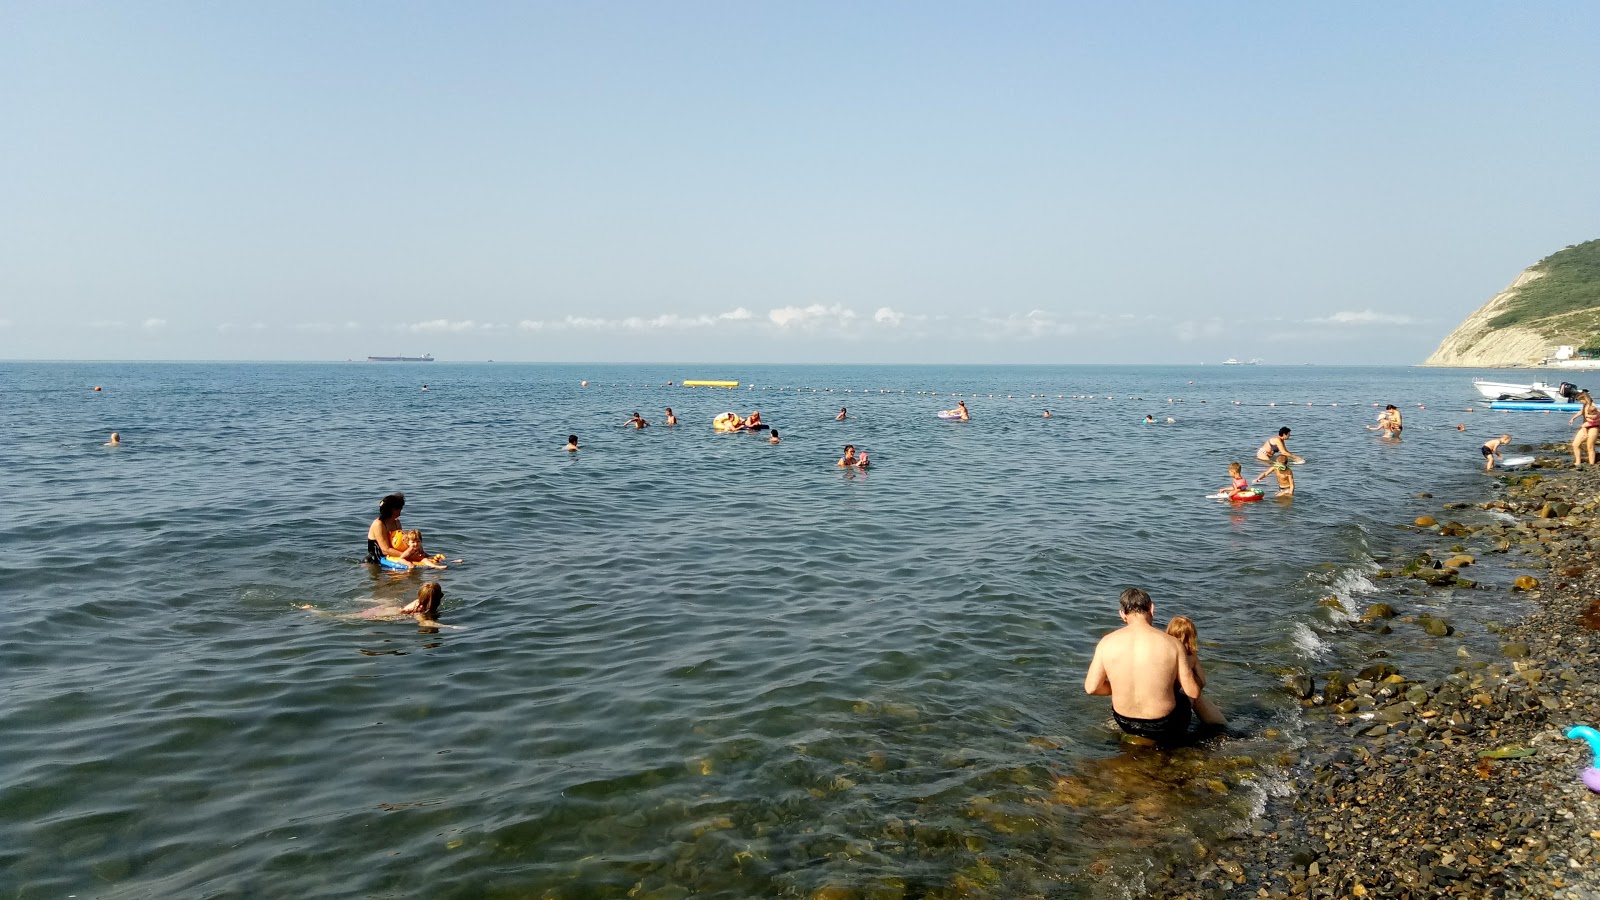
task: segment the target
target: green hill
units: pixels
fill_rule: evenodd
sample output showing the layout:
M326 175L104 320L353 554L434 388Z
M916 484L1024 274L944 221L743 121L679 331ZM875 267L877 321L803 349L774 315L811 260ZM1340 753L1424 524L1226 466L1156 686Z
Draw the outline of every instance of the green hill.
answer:
M1562 249L1529 267L1510 285L1466 318L1442 343L1424 365L1459 366L1537 365L1560 346L1574 346L1587 356L1600 357L1600 240L1592 240Z
M1497 328L1580 312L1600 312L1600 239L1568 247L1541 260L1529 269L1543 273L1542 277L1522 287L1506 309L1490 321L1490 326Z

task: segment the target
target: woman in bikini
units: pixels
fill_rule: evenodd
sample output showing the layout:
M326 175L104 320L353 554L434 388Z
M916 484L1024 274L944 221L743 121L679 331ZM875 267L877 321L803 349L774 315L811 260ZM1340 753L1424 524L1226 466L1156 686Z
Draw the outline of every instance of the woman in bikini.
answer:
M1575 468L1581 466L1581 452L1586 450L1589 465L1594 466L1596 462L1596 440L1600 435L1600 408L1597 408L1586 390L1578 394L1576 398L1582 408L1569 419L1569 424L1582 416L1583 421L1572 441Z

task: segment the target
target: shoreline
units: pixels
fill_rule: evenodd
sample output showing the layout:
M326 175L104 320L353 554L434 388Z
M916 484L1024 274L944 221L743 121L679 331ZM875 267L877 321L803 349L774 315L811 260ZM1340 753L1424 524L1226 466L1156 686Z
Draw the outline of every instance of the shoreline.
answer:
M1466 525L1416 520L1416 529L1489 547L1528 566L1529 575L1476 584L1473 555L1460 548L1426 553L1378 577L1415 579L1432 587L1469 587L1532 600L1534 608L1510 625L1485 624L1500 653L1472 654L1462 642L1455 672L1443 678L1407 680L1402 639L1357 670L1295 676L1286 688L1300 696L1308 727L1321 729L1322 741L1288 768L1289 789L1269 798L1262 812L1238 833L1215 841L1192 861L1149 874L1148 894L1165 897L1512 897L1589 898L1600 896L1600 800L1578 777L1594 756L1586 745L1563 736L1571 725L1600 725L1600 682L1592 674L1600 658L1600 508L1600 468L1574 470L1555 445L1546 445L1534 467L1503 474L1497 498L1479 504L1443 503L1445 511L1473 507L1509 514L1515 521ZM1447 620L1375 603L1353 610L1352 629L1388 635L1391 621L1419 625L1431 636L1455 634Z

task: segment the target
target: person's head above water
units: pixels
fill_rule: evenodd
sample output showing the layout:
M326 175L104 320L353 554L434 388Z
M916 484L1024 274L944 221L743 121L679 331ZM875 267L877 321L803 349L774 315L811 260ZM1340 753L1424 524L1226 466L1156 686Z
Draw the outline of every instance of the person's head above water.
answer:
M398 492L385 496L380 502L378 514L379 519L386 521L398 517L405 504L405 498L403 494Z
M422 585L418 593L414 607L415 614L430 619L435 619L444 593L441 586L436 582L429 582Z
M1153 617L1153 603L1148 593L1138 588L1131 587L1121 592L1119 599L1119 605L1120 613L1125 617L1138 614L1148 620Z
M1172 617L1165 629L1167 634L1175 638L1183 645L1186 652L1192 654L1197 653L1197 630L1193 622L1187 617L1179 615Z
M855 452L855 446L852 444L847 444L844 448L844 453L847 455L853 455Z
M111 432L109 438L107 445L113 446L121 444L119 432Z

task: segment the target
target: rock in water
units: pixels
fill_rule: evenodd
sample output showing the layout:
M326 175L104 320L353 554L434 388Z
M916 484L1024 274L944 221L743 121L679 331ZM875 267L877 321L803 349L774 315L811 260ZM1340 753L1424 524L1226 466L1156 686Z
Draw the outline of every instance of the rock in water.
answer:
M1513 588L1520 591L1530 591L1539 588L1539 583L1537 579L1531 576L1524 575L1516 578L1513 583Z

